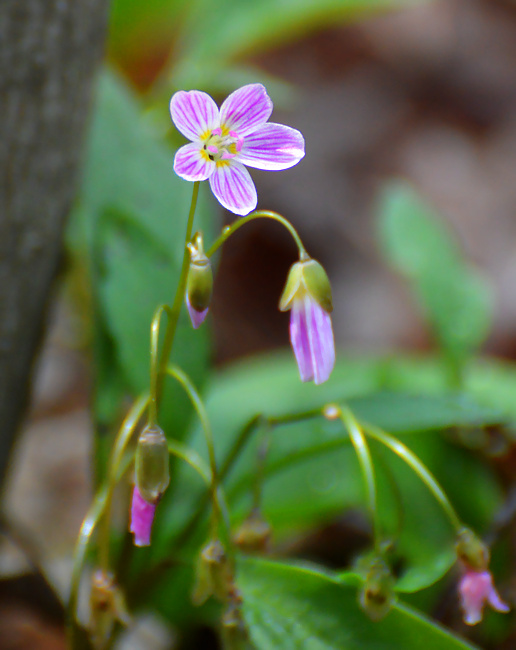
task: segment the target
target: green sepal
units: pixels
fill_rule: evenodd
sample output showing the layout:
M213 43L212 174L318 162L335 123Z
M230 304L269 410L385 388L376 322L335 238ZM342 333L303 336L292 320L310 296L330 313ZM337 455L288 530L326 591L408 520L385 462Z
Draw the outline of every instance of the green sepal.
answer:
M156 425L148 425L138 438L135 460L136 482L141 497L150 503L157 503L166 489L170 481L169 470L169 455L167 442L163 431Z
M307 292L326 312L331 313L333 309L331 290L329 279L324 269L320 263L313 259L309 259L295 263L290 269L285 287L280 299L279 308L282 311L288 311L292 306L293 300L297 297L302 297L303 293Z
M484 571L488 569L490 558L490 553L489 549L472 530L465 528L459 532L457 539L456 546L457 557L465 564L469 567L477 571Z

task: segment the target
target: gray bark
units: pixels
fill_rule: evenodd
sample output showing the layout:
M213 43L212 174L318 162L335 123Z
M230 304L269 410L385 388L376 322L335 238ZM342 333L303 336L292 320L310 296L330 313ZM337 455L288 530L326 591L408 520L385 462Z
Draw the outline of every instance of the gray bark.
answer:
M44 327L46 308L61 256L63 227L74 197L84 135L91 99L92 83L102 55L107 19L108 0L0 0L0 488L7 467L9 454L27 402L30 373Z

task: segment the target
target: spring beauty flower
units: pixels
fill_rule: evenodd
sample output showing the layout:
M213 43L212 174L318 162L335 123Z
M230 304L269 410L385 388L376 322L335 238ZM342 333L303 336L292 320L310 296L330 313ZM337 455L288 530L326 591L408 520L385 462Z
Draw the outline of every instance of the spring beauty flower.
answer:
M284 170L297 164L305 155L304 138L298 130L284 125L268 122L274 106L263 84L248 84L230 94L219 109L214 101L208 94L197 90L176 92L171 98L170 109L172 119L177 129L192 142L180 148L175 156L174 169L179 176L190 181L202 181L208 179L213 193L221 204L233 213L243 216L254 210L257 204L256 189L249 173L244 165L264 170Z
M318 262L306 256L291 267L279 306L281 311L291 310L290 331L290 340L297 362L302 382L314 380L314 384L321 384L328 379L333 369L335 360L335 347L330 313L332 309L331 287L325 271Z
M501 598L494 586L492 576L489 570L479 571L467 567L458 586L465 624L472 625L479 623L482 619L484 605L488 603L494 610L505 613L509 611L509 607Z

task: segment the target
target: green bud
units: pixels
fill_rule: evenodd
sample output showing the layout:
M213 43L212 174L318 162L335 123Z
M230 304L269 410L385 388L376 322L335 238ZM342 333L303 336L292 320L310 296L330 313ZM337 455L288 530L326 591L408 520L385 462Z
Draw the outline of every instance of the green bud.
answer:
M145 428L138 438L135 460L136 478L136 484L143 499L150 503L157 503L169 484L169 455L167 442L163 432L156 424Z
M265 552L269 544L271 536L271 529L269 525L261 516L259 512L253 512L241 525L235 535L234 540L237 546L242 550L249 553L258 552Z
M490 558L490 553L488 548L478 537L474 532L469 529L465 528L459 532L456 543L456 550L458 559L472 569L479 571L484 571L488 569Z
M116 621L127 626L132 622L126 606L123 594L118 586L115 582L112 573L98 570L93 573L91 585L90 600L90 615L89 630L93 643L95 647L104 647L111 635Z
M326 312L331 313L333 309L330 283L327 275L321 264L315 260L308 258L309 259L299 261L291 266L286 284L280 299L279 308L282 311L286 311L291 308L293 300L297 297L301 297L307 292Z
M196 581L192 595L192 600L195 605L201 605L212 595L222 602L227 602L230 595L234 590L234 583L232 571L222 544L217 540L209 542L202 550L197 561Z
M365 582L359 594L359 604L366 614L374 621L378 621L385 617L391 609L396 599L394 589L395 582L390 570L386 563L380 558L375 558L370 562L365 578Z
M202 233L198 232L194 237L193 242L188 245L190 253L190 264L187 281L186 292L187 300L190 306L198 312L202 312L209 308L213 287L213 275L209 258L205 255L204 251Z

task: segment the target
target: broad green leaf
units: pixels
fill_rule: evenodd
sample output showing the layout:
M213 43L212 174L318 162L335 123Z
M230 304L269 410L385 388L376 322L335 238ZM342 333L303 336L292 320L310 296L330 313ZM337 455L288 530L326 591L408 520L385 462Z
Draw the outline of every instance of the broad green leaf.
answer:
M489 329L491 314L491 296L485 280L472 266L465 261L452 236L440 218L406 185L394 182L386 190L380 200L378 229L380 241L387 259L409 280L440 345L453 366L458 370L471 353L482 343Z
M310 567L300 567L260 560L245 559L239 563L238 586L242 593L244 618L249 630L250 638L257 650L345 650L384 650L395 647L399 650L457 650L475 647L407 606L398 602L384 619L373 623L359 608L357 600L357 586L348 583L355 581L352 575L348 580L332 578L329 574Z

